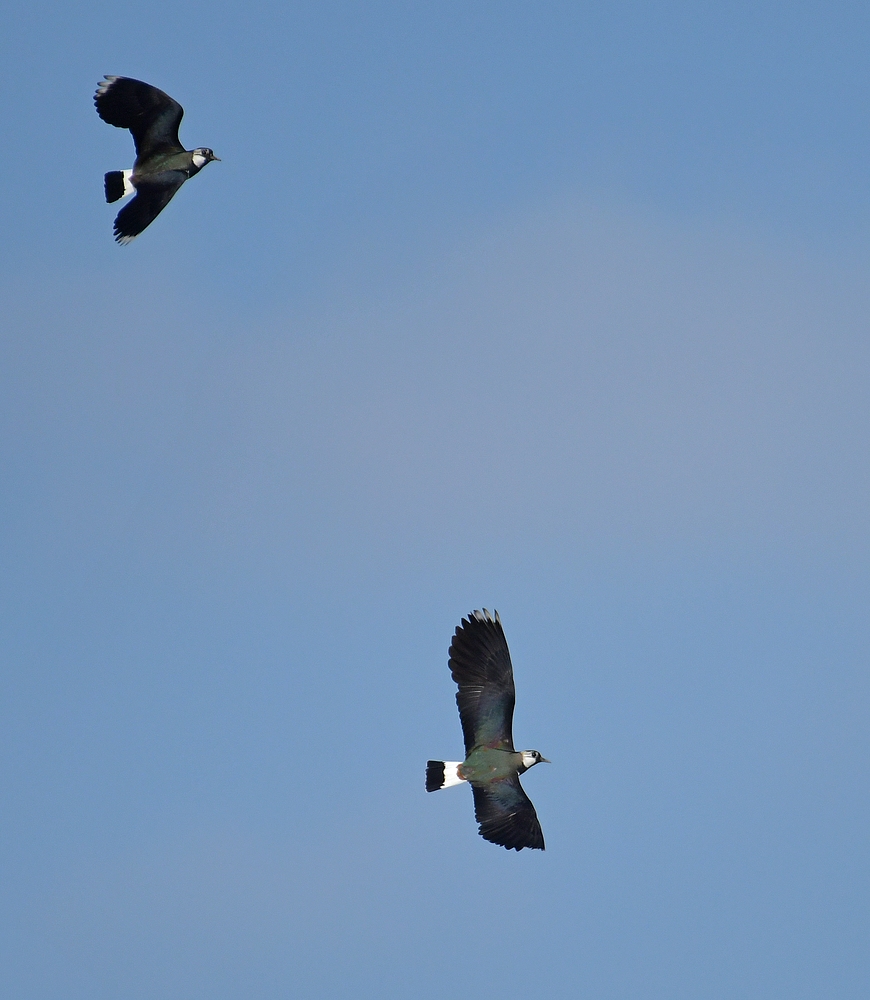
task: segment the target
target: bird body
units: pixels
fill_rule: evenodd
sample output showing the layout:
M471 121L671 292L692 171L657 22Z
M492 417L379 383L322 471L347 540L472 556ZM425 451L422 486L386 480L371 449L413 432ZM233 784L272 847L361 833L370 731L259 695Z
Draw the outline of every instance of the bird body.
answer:
M202 146L188 152L180 143L177 132L184 113L182 106L162 91L144 82L124 77L107 76L98 86L94 101L98 113L103 120L116 127L128 129L133 137L137 156L132 170L112 171L105 175L106 200L111 203L131 194L137 195L117 216L114 227L116 242L127 244L142 232L162 210L186 180L198 173L209 161L218 160L211 149Z
M453 679L458 683L457 700L466 748L466 759L462 762L428 761L425 786L429 792L465 782L471 784L480 835L490 841L518 852L524 848L544 849L544 840L534 807L519 783L519 776L537 763L548 762L537 750L516 751L513 746L512 727L515 693L511 660L498 613L493 617L485 610L474 612L457 627L451 644L449 663Z
M524 764L524 752L520 752L484 747L476 747L459 767L459 772L463 779L470 782L481 782L506 779L523 772L529 768Z

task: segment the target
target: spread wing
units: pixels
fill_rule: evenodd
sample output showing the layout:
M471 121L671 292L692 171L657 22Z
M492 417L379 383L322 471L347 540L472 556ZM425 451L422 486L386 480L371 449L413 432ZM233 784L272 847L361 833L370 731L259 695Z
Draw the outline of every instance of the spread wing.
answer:
M533 805L521 786L518 775L514 775L508 778L481 785L472 784L476 818L479 824L479 833L484 839L507 848L519 851L525 848L545 850L543 834Z
M515 702L515 692L510 655L498 613L493 617L485 610L473 613L457 627L450 647L449 664L453 678L459 688L456 696L467 756L476 745L514 751L512 739L512 719Z
M137 186L137 194L133 199L116 217L114 225L114 233L116 241L122 244L128 243L142 232L164 208L187 178L183 171L167 171L160 175L161 183L140 181Z
M178 129L184 113L181 105L162 91L144 82L124 77L106 76L104 81L99 84L94 100L98 114L107 123L117 127L129 129L132 133L138 158L146 157L157 152L179 152L184 150L178 139Z

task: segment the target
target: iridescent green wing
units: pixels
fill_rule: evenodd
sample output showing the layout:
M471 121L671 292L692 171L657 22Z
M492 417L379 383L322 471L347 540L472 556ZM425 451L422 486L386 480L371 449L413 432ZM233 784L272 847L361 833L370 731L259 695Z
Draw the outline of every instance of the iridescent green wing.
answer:
M472 784L476 818L479 824L479 833L486 840L517 851L527 848L545 850L543 834L534 807L521 786L518 775L484 784Z
M460 688L456 694L467 756L475 746L488 747L513 751L512 732L512 719L515 702L515 692L510 655L498 613L493 617L485 610L473 613L457 627L450 647L449 664L453 678Z
M130 78L108 76L99 85L94 100L98 114L107 123L120 128L129 129L133 137L138 158L144 159L158 152L170 153L184 151L177 134L184 113L181 105L164 92L144 82Z

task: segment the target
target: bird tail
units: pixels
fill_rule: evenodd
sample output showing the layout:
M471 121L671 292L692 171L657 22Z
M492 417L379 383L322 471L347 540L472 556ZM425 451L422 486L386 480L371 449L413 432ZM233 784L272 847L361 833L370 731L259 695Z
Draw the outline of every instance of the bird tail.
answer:
M107 203L112 203L126 196L134 193L135 189L129 179L132 173L131 169L122 171L113 171L105 174L105 193Z
M429 760L427 764L426 779L426 791L430 792L462 783L467 779L460 776L458 770L462 762L453 762L435 761Z

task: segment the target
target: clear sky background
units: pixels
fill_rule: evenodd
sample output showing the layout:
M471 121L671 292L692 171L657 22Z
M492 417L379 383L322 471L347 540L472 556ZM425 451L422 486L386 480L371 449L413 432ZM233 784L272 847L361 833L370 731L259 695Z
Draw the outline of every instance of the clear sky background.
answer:
M868 6L856 3L209 2L129 4L31 2L4 11L0 65L4 102L0 179L2 496L2 962L5 995L20 1000L537 997L601 1000L864 1000L870 993L868 742L870 172ZM554 760L524 779L547 836L547 852L508 853L478 838L468 788L424 794L425 759L462 753L446 650L461 616L482 605L501 611L519 686L515 739ZM181 140L220 155L129 248L114 246L101 175L133 164L130 136L99 121L91 98L102 73L141 77L185 105Z

